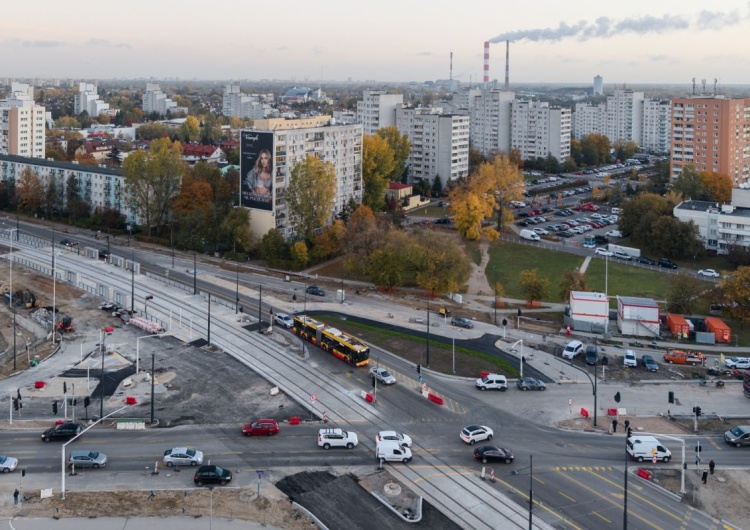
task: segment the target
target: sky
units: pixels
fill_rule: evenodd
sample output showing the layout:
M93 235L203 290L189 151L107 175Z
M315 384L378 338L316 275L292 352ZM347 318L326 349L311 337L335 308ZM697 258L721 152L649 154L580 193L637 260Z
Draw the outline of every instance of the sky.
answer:
M368 81L396 82L447 79L450 75L450 56L453 52L453 78L465 83L482 81L483 41L498 42L491 45L490 77L504 80L505 39L512 39L510 55L511 83L590 83L595 75L603 76L605 84L670 83L689 84L693 77L723 84L750 84L750 1L632 0L621 2L582 0L537 0L533 2L509 2L494 0L380 0L373 2L334 0L298 0L270 1L226 0L217 3L192 0L130 0L126 2L70 3L48 0L29 2L2 0L6 5L0 18L0 77L26 77L92 79L126 78L251 80L280 79L299 85L314 85L322 81Z

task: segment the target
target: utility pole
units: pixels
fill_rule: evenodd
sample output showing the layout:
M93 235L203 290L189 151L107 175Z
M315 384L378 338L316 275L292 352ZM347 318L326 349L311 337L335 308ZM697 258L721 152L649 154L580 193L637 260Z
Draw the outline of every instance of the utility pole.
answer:
M131 249L131 314L135 313L134 312L134 298L135 300L134 291L134 276L135 268L134 255L134 251L135 250Z
M194 258L193 279L193 286L194 290L193 294L196 295L197 293L197 281L196 274L197 276L196 263L196 254L194 250Z
M258 307L259 333L262 333L262 315L261 311L262 301L262 285L259 285L259 292Z
M235 312L237 315L239 308L239 300L240 302L239 293L239 265L237 265L236 274L236 299Z
M154 424L154 402L155 398L154 389L154 375L155 369L154 371L155 359L155 353L152 353L151 381L151 405L150 409L151 417L151 426L155 425Z
M426 352L426 358L425 367L429 368L430 362L430 301L428 296L427 319L427 329Z
M211 295L209 291L208 296L208 311L207 332L207 342L209 347L210 347L211 341Z

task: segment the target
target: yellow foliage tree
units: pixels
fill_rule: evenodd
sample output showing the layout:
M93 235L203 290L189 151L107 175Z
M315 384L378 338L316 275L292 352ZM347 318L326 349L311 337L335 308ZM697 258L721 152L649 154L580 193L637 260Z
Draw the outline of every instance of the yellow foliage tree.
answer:
M292 246L291 251L292 257L295 263L299 268L303 268L309 263L309 259L308 248L305 242L299 241Z
M738 320L744 323L750 322L750 267L746 266L742 266L719 282L719 287L724 303L724 311L728 317L734 320Z
M705 190L707 200L717 202L721 204L727 204L731 202L732 186L731 178L725 174L717 173L706 171L701 171L699 175Z
M363 187L364 185L362 203L368 206L375 211L382 211L385 206L385 190L397 165L393 150L386 139L378 135L364 135L363 140L362 169Z

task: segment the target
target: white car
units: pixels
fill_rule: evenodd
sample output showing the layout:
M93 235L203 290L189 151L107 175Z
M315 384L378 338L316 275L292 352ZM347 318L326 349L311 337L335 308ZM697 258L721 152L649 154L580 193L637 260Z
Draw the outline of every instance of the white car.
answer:
M606 233L605 235L609 237L618 237L618 238L622 237L622 233L618 230L611 230L607 232Z
M163 461L168 467L189 465L190 466L197 466L203 464L203 453L200 451L192 448L182 447L178 447L164 451Z
M596 248L595 253L597 255L599 255L607 257L611 257L615 254L613 252L601 247L600 248Z
M492 429L486 426L469 425L460 432L460 438L465 442L473 446L477 441L491 440L494 434Z
M318 442L318 446L322 447L327 450L333 447L344 447L351 449L357 445L358 445L358 438L355 433L336 428L325 428L319 430Z
M746 368L750 367L750 359L742 357L732 357L734 358L729 358L725 360L725 365L729 368L734 368L739 369Z
M290 315L283 313L278 313L274 318L275 323L279 325L288 329L292 328L294 324L292 317Z
M548 235L549 233L548 231L543 228L539 227L535 228L532 230L539 235Z
M386 385L395 384L397 379L393 376L390 372L384 368L376 367L370 368L370 374L371 378L377 379L381 383Z
M712 269L700 269L697 274L700 276L708 277L713 278L717 278L721 275L716 270Z
M18 464L18 460L15 458L3 455L0 455L0 470L4 473L8 473L15 470Z
M386 441L393 441L398 442L402 446L411 447L413 442L410 436L405 434L394 431L380 431L377 436L376 440L377 442Z
M632 350L626 350L624 357L624 365L627 367L637 367L637 357L636 353Z

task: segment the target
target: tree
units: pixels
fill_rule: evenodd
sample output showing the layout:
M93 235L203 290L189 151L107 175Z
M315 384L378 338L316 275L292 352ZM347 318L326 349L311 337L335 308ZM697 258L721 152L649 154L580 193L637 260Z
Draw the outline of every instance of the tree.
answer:
M726 247L727 253L724 257L726 263L733 269L735 269L741 266L750 266L750 248L742 245L733 244Z
M578 167L574 159L569 156L564 161L561 168L563 173L571 173L577 171Z
M523 169L524 162L522 157L521 152L518 147L513 147L508 155L511 163L520 169Z
M345 243L346 233L346 226L342 220L337 219L330 225L326 226L322 232L314 237L311 254L314 259L322 261L341 254Z
M260 244L260 257L271 267L279 265L289 257L289 249L283 236L277 229L273 228L264 235Z
M482 226L483 220L492 215L493 209L490 205L475 193L466 188L455 188L449 196L451 204L451 208L454 215L454 225L460 236L470 241L474 241L479 239L484 235L492 239L497 238L497 231L491 228Z
M699 279L693 274L682 272L671 277L669 281L669 287L667 295L667 311L672 313L689 314L694 312L701 295L706 289L706 282Z
M245 251L252 249L255 242L255 239L250 228L250 210L246 208L232 208L225 216L220 227L228 240L232 242L234 250L241 249Z
M502 229L503 219L513 219L511 202L523 199L523 175L519 168L506 156L495 156L492 161L480 165L476 179L471 179L469 185L477 196L484 199L497 213L498 224L497 229Z
M289 208L291 221L296 225L299 234L312 241L313 231L323 227L333 211L336 192L336 178L334 166L331 162L324 162L315 156L308 156L302 161L295 165L292 170L287 191L287 204Z
M345 241L347 256L346 264L347 270L356 271L362 274L369 274L370 257L375 251L383 246L387 240L387 228L378 224L372 209L363 204L353 212L347 225Z
M180 127L180 135L183 141L188 142L196 142L200 137L201 132L200 128L200 124L198 120L193 116L187 116L185 120Z
M185 167L181 159L181 147L179 142L173 142L166 138L152 141L148 151L138 150L125 159L122 169L126 193L125 199L127 203L138 215L150 236L154 228L160 228L168 217L173 197L178 192L181 182Z
M659 160L656 163L654 167L657 171L656 174L652 175L646 188L648 192L654 193L659 195L663 195L671 185L670 182L670 166L668 162Z
M400 254L396 252L391 248L382 248L375 251L370 260L370 267L371 273L369 277L371 281L380 287L390 290L394 289L402 285L403 281L405 265Z
M298 241L292 245L291 250L291 255L296 267L300 269L304 268L309 262L309 258L308 247L304 241Z
M366 135L363 138L362 175L364 189L362 203L368 206L375 211L382 211L385 206L385 191L396 166L396 160L393 152L388 143L383 137L376 134L372 136Z
M414 243L409 253L409 263L415 274L415 281L418 286L433 292L456 292L468 280L471 269L469 259L465 252L456 239L447 237L435 230L420 230L415 233Z
M675 205L670 199L651 193L642 193L628 202L623 207L618 224L620 229L625 236L631 236L637 244L645 244L649 242L653 226L657 218L664 216L671 216Z
M389 177L391 181L401 181L406 175L406 163L409 157L411 150L411 144L406 134L401 135L397 127L393 126L380 128L376 131L376 135L384 139L392 152L395 165L393 170Z
M475 174L478 169L479 165L487 161L487 159L477 148L469 147L469 175Z
M588 291L588 284L586 275L577 270L565 270L559 284L560 299L564 302L569 300L571 291Z
M90 215L91 209L91 205L81 197L81 191L78 177L72 175L68 177L65 189L65 202L69 216L73 219L78 219Z
M704 190L704 195L703 200L711 201L721 204L727 204L731 203L733 185L729 175L707 171L701 171L699 174Z
M200 131L200 140L202 144L211 145L217 143L221 138L221 131L215 115L210 111L203 119Z
M177 216L186 216L197 210L205 212L212 203L213 195L211 187L207 181L195 178L187 174L182 180L179 194L174 197L173 206L173 210Z
M674 181L673 188L684 199L689 199L700 200L705 194L705 190L703 180L698 172L693 165L685 165L679 178Z
M588 134L581 142L580 140L582 161L586 165L598 165L608 163L611 159L610 153L611 147L609 139L604 135L596 133Z
M628 141L618 140L614 146L616 159L622 161L630 159L634 156L638 149L638 144L632 141Z
M552 153L548 153L547 157L544 160L544 168L547 173L559 173L560 167L559 161L557 159Z
M50 176L47 180L46 186L44 192L44 200L43 205L45 217L49 218L53 218L55 213L62 211L64 202L64 197L63 188L59 186L55 177Z
M723 303L725 313L729 318L739 321L743 323L750 322L750 267L739 267L736 271L719 281L719 287Z
M167 126L159 122L144 123L136 130L136 134L139 139L150 141L152 140L169 136L169 131Z
M39 212L43 204L45 197L45 191L41 183L39 178L31 168L27 167L23 171L16 185L16 193L18 208L27 213L34 214Z
M525 298L530 305L533 305L533 301L540 301L549 295L550 283L547 278L540 278L538 275L538 269L522 270L520 276L520 285L524 294Z

